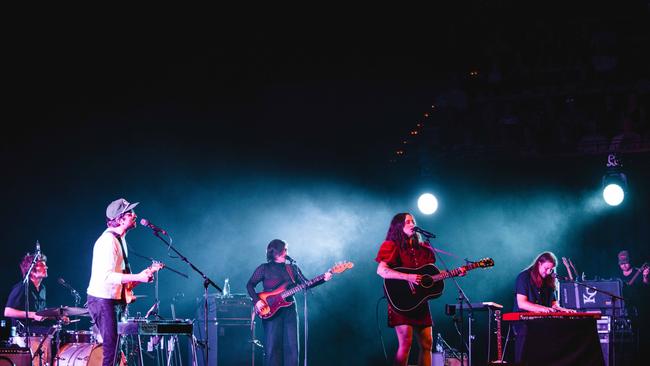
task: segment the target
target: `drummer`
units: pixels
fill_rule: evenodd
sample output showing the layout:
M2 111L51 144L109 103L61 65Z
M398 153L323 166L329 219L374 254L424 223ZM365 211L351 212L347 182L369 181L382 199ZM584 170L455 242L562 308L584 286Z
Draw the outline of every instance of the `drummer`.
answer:
M29 300L29 309L28 313L30 333L40 334L47 333L48 327L43 322L46 318L35 314L37 312L46 309L46 289L43 280L48 277L47 257L41 253L30 274L29 288L28 292ZM8 298L4 311L4 316L12 319L13 326L16 326L19 331L22 331L22 323L16 319L26 319L25 304L25 286L21 280L13 286ZM27 253L22 259L19 265L23 278L24 278L34 259L34 254Z

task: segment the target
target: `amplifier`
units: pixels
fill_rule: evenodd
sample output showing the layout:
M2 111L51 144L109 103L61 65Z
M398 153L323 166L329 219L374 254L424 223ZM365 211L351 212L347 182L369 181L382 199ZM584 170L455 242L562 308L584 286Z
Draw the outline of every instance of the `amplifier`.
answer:
M253 309L252 299L246 294L233 294L229 296L210 296L208 299L208 319L212 321L235 320L250 320ZM203 297L197 297L197 319L203 319Z
M612 307L615 311L615 315L622 315L626 304L619 300L612 301L612 297L592 289L573 282L560 282L560 298L561 306L573 309L600 309L605 314L611 315ZM591 287L611 293L620 297L622 293L622 281L618 280L599 280L597 281L583 281L581 282Z
M4 365L8 362L9 365L16 366L31 366L31 352L29 348L11 347L2 347L0 350L0 365Z

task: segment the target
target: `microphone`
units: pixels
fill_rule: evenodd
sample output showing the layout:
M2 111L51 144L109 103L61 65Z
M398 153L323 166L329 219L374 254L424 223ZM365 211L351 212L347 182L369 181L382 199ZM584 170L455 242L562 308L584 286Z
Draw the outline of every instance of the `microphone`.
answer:
M61 277L58 278L58 283L70 290L74 297L76 298L80 298L80 296L76 290Z
M163 229L159 227L158 227L144 218L143 217L140 221L140 223L141 225L146 226L150 228L155 232L160 232L164 235L167 235L167 232Z
M41 257L41 250L39 241L37 239L35 246L35 257L36 259L40 259Z
M285 255L285 259L291 263L296 263L296 261L288 255Z
M436 238L436 235L432 233L420 228L416 226L414 228L413 226L413 231L421 234L427 237L432 238Z

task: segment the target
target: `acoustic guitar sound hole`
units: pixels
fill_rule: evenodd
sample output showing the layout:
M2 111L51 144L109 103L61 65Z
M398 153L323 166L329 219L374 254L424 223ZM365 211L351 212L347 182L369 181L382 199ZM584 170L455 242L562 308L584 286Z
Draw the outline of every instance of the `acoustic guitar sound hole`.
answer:
M425 288L428 288L432 286L434 282L431 276L427 275L424 275L421 280L421 281L420 285Z

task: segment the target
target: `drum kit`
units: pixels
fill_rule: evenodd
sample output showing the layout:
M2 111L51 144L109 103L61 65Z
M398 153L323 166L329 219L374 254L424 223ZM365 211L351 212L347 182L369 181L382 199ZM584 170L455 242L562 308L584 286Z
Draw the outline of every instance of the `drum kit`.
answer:
M62 326L79 320L68 320L72 317L90 316L87 308L61 306L56 308L47 308L36 312L36 315L56 320L56 323L43 333L33 333L27 338L25 333L13 335L9 342L15 346L31 349L32 366L93 366L102 364L102 354L101 336L95 331L64 330ZM26 344L29 338L29 345Z

